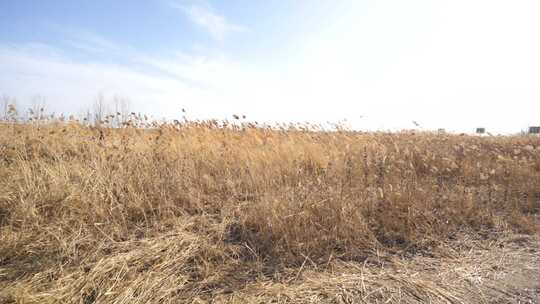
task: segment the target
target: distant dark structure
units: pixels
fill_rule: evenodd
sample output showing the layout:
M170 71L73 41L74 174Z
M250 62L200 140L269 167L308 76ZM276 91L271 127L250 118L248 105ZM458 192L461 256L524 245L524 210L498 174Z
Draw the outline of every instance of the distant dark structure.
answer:
M485 128L476 128L476 134L484 134L486 132Z
M540 126L532 126L530 127L529 128L529 134L540 134Z

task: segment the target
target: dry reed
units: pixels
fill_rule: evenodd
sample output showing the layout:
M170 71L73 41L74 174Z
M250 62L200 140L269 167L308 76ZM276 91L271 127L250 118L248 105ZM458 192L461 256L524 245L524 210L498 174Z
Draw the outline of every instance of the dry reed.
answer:
M156 125L152 128L102 128L86 127L77 123L13 124L0 125L0 290L0 301L25 303L165 303L218 301L229 302L268 302L270 298L259 296L266 291L277 302L325 302L308 291L327 281L329 289L364 283L388 292L398 292L392 285L408 286L409 297L450 303L459 302L449 291L399 276L385 275L381 282L359 281L360 272L343 278L331 277L327 270L338 265L361 265L377 256L412 256L442 251L462 235L496 239L498 234L507 231L533 234L539 231L540 191L540 139L535 137L481 137L428 133L364 133L348 131L311 131L307 128L267 127L250 124L237 125L208 121ZM307 292L304 298L278 296L294 290ZM292 288L280 294L275 288ZM305 271L312 281L303 279ZM392 281L389 287L379 285Z

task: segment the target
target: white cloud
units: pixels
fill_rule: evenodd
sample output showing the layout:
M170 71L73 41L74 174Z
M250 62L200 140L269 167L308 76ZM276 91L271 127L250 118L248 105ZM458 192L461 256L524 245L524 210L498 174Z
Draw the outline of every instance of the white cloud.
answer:
M426 129L444 128L461 132L484 126L491 132L517 132L528 123L537 124L540 107L540 42L532 38L540 24L536 16L540 6L535 0L512 5L504 1L455 1L442 4L426 0L409 2L394 1L369 5L353 1L321 32L314 32L298 41L287 53L288 61L268 68L262 63L234 62L222 54L209 55L199 50L196 55L173 51L168 55L125 53L125 65L78 62L60 51L45 45L19 46L0 46L0 80L2 92L13 95L40 94L73 111L102 91L129 97L138 110L160 116L173 116L183 106L195 117L223 118L235 113L247 114L249 118L261 121L336 121L346 118L352 126L364 129L388 129L413 128L413 119ZM91 37L87 41L104 48L115 48ZM78 107L70 105L74 100Z
M247 28L243 26L235 24L230 21L224 16L219 14L208 4L204 5L198 4L185 5L175 2L171 2L170 6L174 8L182 10L193 23L207 31L215 39L222 42L228 34L236 32L243 32L247 31Z
M539 39L532 39L540 25L540 19L535 17L540 11L540 4L536 1L522 1L515 3L504 1L465 1L437 2L420 0L375 2L369 7L363 2L356 1L325 30L310 37L300 47L295 64L287 68L287 77L298 86L291 92L302 92L301 96L327 105L330 112L363 114L372 120L368 125L387 128L412 127L411 120L417 120L428 129L446 128L461 131L470 131L480 125L493 132L515 132L528 123L540 124L537 113L540 109L540 44ZM359 120L358 125L363 127L367 124Z
M52 111L68 113L76 113L87 108L99 93L103 93L107 96L116 95L129 98L136 110L161 117L172 117L179 112L180 107L187 107L186 104L198 103L202 107L212 107L211 93L187 85L175 78L163 76L158 76L140 72L135 69L119 65L74 62L71 57L45 54L19 47L5 47L0 47L0 68L3 72L0 75L3 93L15 96L21 100L22 105L33 96L38 94L46 97L48 105Z
M190 56L185 54L166 57L153 56L151 60L144 61L140 58L134 57L129 60L139 63L127 66L115 64L77 62L71 57L51 47L39 46L0 46L0 81L3 85L2 92L29 101L31 97L38 94L46 97L48 106L53 111L67 113L77 113L87 108L99 93L109 96L117 95L130 99L134 109L157 117L177 118L181 116L180 108L186 108L191 118L231 118L232 113L247 114L250 119L267 122L276 121L307 121L322 122L328 120L334 121L343 118L328 111L322 119L319 113L327 107L318 96L312 95L310 90L306 90L306 84L295 79L290 82L279 75L275 75L251 69L241 64L232 62L223 57ZM144 69L148 66L157 69L159 74ZM311 107L306 107L306 103L314 102ZM40 52L47 48L50 52ZM321 98L327 97L324 93Z
M186 108L192 118L230 118L233 113L247 114L250 119L267 122L276 121L308 121L316 123L333 122L346 118L351 126L363 129L390 129L413 128L412 120L416 120L426 129L445 128L458 131L470 131L480 124L492 132L516 132L527 123L533 123L538 109L537 101L540 96L537 86L531 86L534 79L531 74L521 75L521 86L515 87L519 80L510 81L516 74L503 81L498 76L490 80L478 79L478 87L464 87L461 79L454 80L456 73L443 79L432 78L442 76L416 59L411 58L390 68L388 76L374 74L369 82L364 72L357 70L359 64L350 57L343 57L341 48L330 50L317 46L318 51L296 65L272 72L252 68L237 62L232 62L223 56L213 57L199 55L177 54L169 56L146 56L129 58L130 65L78 62L61 51L48 45L0 46L0 73L1 92L27 100L38 94L45 96L53 112L75 113L86 108L100 92L108 96L118 95L130 99L134 110L158 117L179 118L181 108ZM465 76L467 82L474 80Z
M68 27L53 23L48 23L49 29L63 36L62 40L66 45L87 53L99 54L124 53L132 50L126 46L106 38L95 32L82 28L74 27L72 26Z
M123 47L118 44L106 39L103 37L92 32L80 30L70 30L65 32L68 37L65 41L71 46L83 51L91 53L106 53L117 52L122 51Z

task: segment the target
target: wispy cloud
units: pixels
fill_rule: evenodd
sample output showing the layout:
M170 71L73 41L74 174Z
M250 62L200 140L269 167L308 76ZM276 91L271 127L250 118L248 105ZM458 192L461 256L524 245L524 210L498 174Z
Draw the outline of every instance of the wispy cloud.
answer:
M0 46L0 69L6 72L0 75L0 81L3 85L3 93L23 98L29 94L40 94L47 97L55 111L72 113L82 109L99 93L107 95L117 95L133 98L133 104L138 110L158 115L172 113L182 100L196 100L203 103L207 99L204 92L172 77L155 75L138 71L134 68L120 65L92 62L86 63L74 61L70 56L41 53L42 47L37 48L33 45L17 46ZM151 111L157 108L161 111Z
M246 77L239 67L223 59L178 54L154 56L152 60L144 59L152 56L128 55L127 63L111 63L98 60L82 61L58 48L49 45L32 43L16 45L4 45L0 43L0 81L0 94L7 94L21 99L19 105L25 106L27 98L38 94L46 97L49 110L66 113L76 113L87 108L98 93L107 96L120 96L130 99L134 110L161 117L178 118L181 107L189 110L190 117L203 118L224 118L235 109L246 108L239 104L239 98L231 94L230 88L237 88L240 83L246 83Z
M66 32L67 36L66 42L73 47L74 47L83 51L94 53L117 52L123 48L121 46L113 42L106 39L101 36L91 32L79 30L72 30Z
M185 13L191 22L207 31L214 38L219 41L223 41L230 33L247 31L246 27L234 23L228 20L225 16L220 14L212 7L208 4L184 4L172 1L168 3L172 8L178 9Z
M131 51L128 47L117 42L113 41L98 33L87 29L74 26L67 26L55 23L48 23L47 25L52 32L61 35L63 44L68 47L73 48L86 53L99 54L111 54L124 53L127 51Z

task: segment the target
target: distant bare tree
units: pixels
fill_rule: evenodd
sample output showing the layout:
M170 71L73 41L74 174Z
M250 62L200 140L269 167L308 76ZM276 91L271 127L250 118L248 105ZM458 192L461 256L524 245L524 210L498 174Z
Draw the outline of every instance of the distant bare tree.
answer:
M102 124L107 113L106 104L104 94L100 93L95 100L92 111L94 116L93 118L94 122L93 120L94 125L98 126Z
M7 95L3 95L1 99L0 118L1 121L13 121L17 120L18 116L17 107L17 102L15 98L11 98L11 97Z
M37 95L32 98L32 102L30 107L28 110L28 117L26 118L31 118L31 119L39 122L46 118L45 109L46 111L46 100L45 96Z
M83 123L88 126L92 124L92 112L88 109L84 115L83 113Z
M122 125L123 123L127 121L129 116L130 110L130 103L129 99L120 97L119 96L115 96L113 100L115 108L115 113L114 113L116 124L117 127Z
M3 95L1 101L1 115L0 120L5 121L8 119L8 114L9 106L11 99L8 95Z

